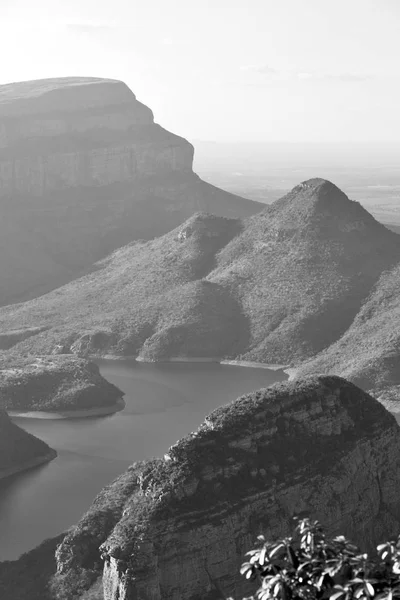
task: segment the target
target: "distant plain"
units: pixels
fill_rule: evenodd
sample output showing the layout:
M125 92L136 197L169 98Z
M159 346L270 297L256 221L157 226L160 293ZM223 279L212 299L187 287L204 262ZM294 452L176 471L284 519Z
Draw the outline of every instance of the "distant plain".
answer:
M358 201L382 223L400 227L400 147L395 145L369 144L305 144L273 143L269 144L257 143L219 143L193 140L195 151L194 170L206 181L233 193L268 204L282 196L300 182L315 177L328 179L348 195L350 199Z

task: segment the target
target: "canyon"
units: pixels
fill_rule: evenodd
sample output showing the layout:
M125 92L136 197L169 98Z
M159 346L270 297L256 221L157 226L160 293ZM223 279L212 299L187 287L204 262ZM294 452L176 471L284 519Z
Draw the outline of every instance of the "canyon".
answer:
M239 574L239 566L259 533L273 538L287 534L293 516L307 514L324 522L331 533L345 532L366 549L400 528L399 488L400 432L395 420L380 403L354 385L334 376L314 376L291 383L281 383L243 396L236 401L213 411L199 428L172 446L164 457L136 463L101 492L78 524L67 533L56 552L57 572L52 581L53 594L70 598L85 597L85 590L98 590L103 586L105 600L217 598L221 595L239 597L249 593L249 587Z
M256 213L263 208L261 204L228 193L204 182L192 170L194 147L184 139L167 131L155 123L152 111L141 103L122 81L97 78L75 78L71 77L23 82L0 86L0 199L1 215L0 246L0 268L3 276L0 285L0 304L7 304L36 296L76 277L96 261L115 249L135 239L148 239L171 230L196 211L203 210L234 217L240 217Z

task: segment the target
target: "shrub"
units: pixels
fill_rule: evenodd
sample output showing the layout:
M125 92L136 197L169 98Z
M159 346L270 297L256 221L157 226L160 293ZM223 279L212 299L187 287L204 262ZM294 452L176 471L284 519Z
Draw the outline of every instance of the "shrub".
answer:
M250 580L258 581L259 586L254 595L244 600L318 600L322 599L339 600L394 600L400 597L400 535L396 542L390 541L379 545L375 556L371 557L361 551L342 535L328 540L320 523L309 519L298 520L293 536L273 542L266 541L263 535L258 536L258 547L247 553L248 560L241 567L241 574Z

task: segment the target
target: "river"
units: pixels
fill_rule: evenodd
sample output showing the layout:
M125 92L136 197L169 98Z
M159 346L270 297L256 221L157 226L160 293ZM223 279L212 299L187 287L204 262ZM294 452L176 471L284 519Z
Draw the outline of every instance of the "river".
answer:
M148 364L131 361L99 361L101 374L125 392L126 407L123 411L107 417L65 420L13 419L17 424L46 442L58 452L58 457L50 463L0 482L0 560L10 560L31 549L47 538L55 536L77 522L101 488L121 473L134 461L154 456L162 456L174 442L199 426L206 415L215 408L237 398L242 394L287 379L283 372L264 369L222 365L215 363L178 363Z

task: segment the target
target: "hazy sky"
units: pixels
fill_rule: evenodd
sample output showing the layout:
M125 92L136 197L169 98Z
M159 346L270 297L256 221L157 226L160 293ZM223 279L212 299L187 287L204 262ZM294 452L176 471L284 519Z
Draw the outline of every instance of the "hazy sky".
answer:
M0 0L0 83L55 76L87 75L124 79L140 100L152 107L157 122L177 133L191 139L238 141L400 141L400 0Z

